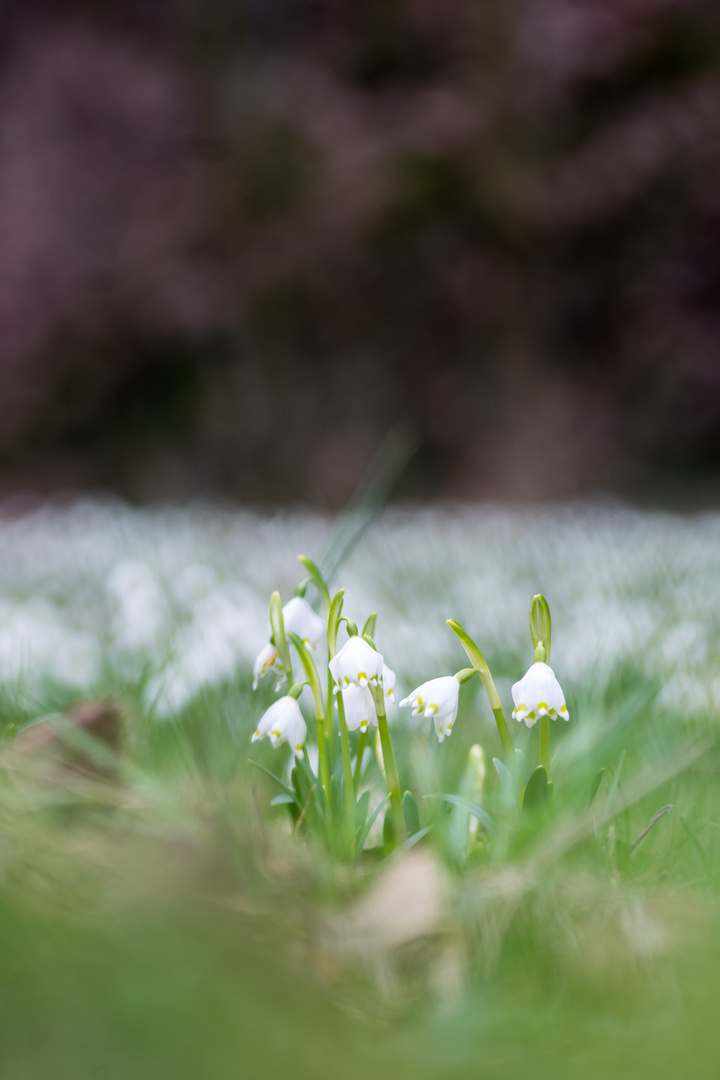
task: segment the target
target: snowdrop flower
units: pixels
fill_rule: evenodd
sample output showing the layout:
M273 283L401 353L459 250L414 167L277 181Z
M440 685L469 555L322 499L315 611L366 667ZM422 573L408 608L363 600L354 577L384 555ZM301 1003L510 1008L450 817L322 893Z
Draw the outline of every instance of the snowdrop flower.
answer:
M528 727L534 726L540 716L549 715L553 720L560 716L567 721L569 716L563 692L552 669L546 663L538 661L532 664L522 679L512 686L512 695L515 707L512 714L513 718L520 722L524 720Z
M450 736L458 710L460 682L453 676L444 676L423 683L399 703L401 707L412 706L414 716L421 715L433 717L436 732L439 742Z
M390 702L395 703L395 690L397 679L395 672L385 663L383 665L383 684L385 695Z
M371 724L378 725L377 716L372 695L367 686L360 686L352 683L343 689L341 695L344 706L347 726L350 731L360 730L362 732L366 732Z
M283 620L286 633L294 633L307 645L316 649L325 635L325 624L323 619L317 615L308 602L303 597L294 597L282 608Z
M317 648L325 633L325 623L314 611L304 598L294 596L283 608L283 621L286 633L295 633L304 643L312 648ZM283 676L282 666L277 649L272 643L268 643L260 652L255 660L253 672L254 676L253 689L256 689L260 680L272 670Z
M269 643L260 651L255 661L253 671L253 689L257 689L258 684L261 679L271 671L280 673L282 669L279 658L278 652L273 644Z
M297 701L288 695L279 699L268 708L261 718L251 739L252 743L268 736L275 749L286 741L296 755L301 755L307 734L306 724Z
M331 659L329 663L331 674L336 685L335 692L353 683L359 686L378 685L383 672L383 657L362 638L352 635L336 656Z

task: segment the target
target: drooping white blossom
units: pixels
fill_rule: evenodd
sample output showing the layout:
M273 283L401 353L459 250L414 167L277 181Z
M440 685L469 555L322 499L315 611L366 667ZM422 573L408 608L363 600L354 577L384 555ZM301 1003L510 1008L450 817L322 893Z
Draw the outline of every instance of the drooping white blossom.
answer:
M362 687L378 685L383 672L383 657L362 638L358 636L352 636L338 653L329 662L330 669L335 685L335 692L353 683Z
M378 721L372 694L367 686L361 686L351 683L342 690L341 696L344 707L347 726L350 731L359 730L364 733L372 725L378 726Z
M254 663L253 673L254 677L253 682L253 689L256 689L260 680L271 671L278 672L282 670L277 649L272 643L268 643L263 648L258 655Z
M383 685L386 698L395 705L395 690L397 679L395 672L385 663L383 665Z
M515 707L512 714L513 718L520 722L524 720L528 727L532 727L541 716L548 715L554 720L559 716L568 721L569 716L563 692L553 671L546 663L538 661L533 663L521 680L512 685L512 696Z
M325 623L313 610L309 603L303 597L293 597L283 608L283 621L286 634L295 633L309 648L317 648L325 634ZM284 673L278 651L273 643L269 642L260 652L256 658L253 671L254 677L253 686L255 690L259 682L264 676L271 672L279 673L281 683Z
M296 634L304 643L312 648L317 648L325 634L325 622L313 609L304 597L293 597L282 609L285 632Z
M421 684L399 703L401 707L412 706L414 715L432 716L439 743L450 736L458 709L460 684L455 676L443 676Z
M296 755L302 754L303 748L307 735L307 729L306 724L297 701L289 696L284 696L273 703L262 716L251 738L252 743L267 736L275 748L284 743L288 744Z

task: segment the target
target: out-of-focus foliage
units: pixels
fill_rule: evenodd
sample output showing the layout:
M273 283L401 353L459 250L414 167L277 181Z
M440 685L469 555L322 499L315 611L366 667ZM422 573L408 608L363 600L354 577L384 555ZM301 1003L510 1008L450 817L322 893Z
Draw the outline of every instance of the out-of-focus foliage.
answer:
M401 778L418 793L417 812L427 832L412 850L386 860L370 846L354 868L337 865L311 834L291 834L285 806L271 804L276 786L247 760L283 773L288 751L249 740L273 687L250 691L252 656L265 637L267 584L297 581L296 545L320 551L328 537L328 522L311 515L266 519L246 513L144 512L87 503L63 510L47 507L0 522L0 1070L3 1080L158 1080L314 1078L449 1080L520 1077L655 1080L718 1076L720 822L717 651L718 518L709 515L692 523L666 515L483 511L389 515L343 575L352 608L378 607L377 639L398 671L398 690L452 665L461 648L442 620L450 610L460 615L488 652L504 703L532 648L525 627L528 593L542 582L554 604L553 661L567 691L572 720L552 725L554 793L550 804L519 816L490 761L500 744L485 698L465 688L452 738L439 745L427 721L394 709L391 720ZM480 742L489 762L480 798L493 828L470 831L466 808L425 796L459 789L472 745ZM537 755L537 732L512 724L529 762ZM384 796L377 762L364 775L373 804Z
M565 495L595 484L630 491L715 468L720 461L720 331L715 304L720 266L720 9L710 0L483 0L362 0L249 2L150 0L124 5L37 1L6 8L0 102L0 448L6 486L19 466L38 483L113 483L139 495L213 488L246 496L342 501L355 485L382 433L399 417L415 423L424 443L409 489L460 494Z

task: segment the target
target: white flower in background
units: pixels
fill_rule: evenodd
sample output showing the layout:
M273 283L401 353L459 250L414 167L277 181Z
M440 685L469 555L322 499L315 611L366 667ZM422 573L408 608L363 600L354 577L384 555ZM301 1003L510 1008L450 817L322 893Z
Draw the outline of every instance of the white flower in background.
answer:
M282 669L280 662L278 653L274 645L268 643L260 652L256 658L254 665L253 672L254 677L253 684L253 689L256 689L260 680L271 671L280 673Z
M291 632L297 635L304 643L312 648L317 648L325 634L325 621L317 615L308 602L303 597L294 597L282 608L283 620L286 634Z
M395 690L397 679L395 672L385 663L383 665L383 684L385 695L389 701L395 704Z
M534 726L540 716L549 715L553 720L560 716L567 721L569 716L563 692L553 671L545 662L534 662L520 681L512 685L512 695L515 707L512 714L513 718L520 722L524 720L528 727Z
M301 755L307 734L306 724L297 701L288 695L279 699L268 708L261 718L251 739L252 743L268 736L274 748L286 742L296 755Z
M294 597L283 607L283 621L286 633L295 633L309 648L316 648L325 635L325 624L304 598ZM255 690L260 680L271 671L284 675L277 648L269 642L260 652L256 658L253 671L254 676L253 687Z
M337 655L330 660L329 664L331 673L336 685L335 692L353 683L359 686L378 685L383 672L383 657L362 638L358 636L351 636Z
M401 707L413 706L413 715L433 716L435 729L439 742L450 736L458 709L460 684L455 676L443 676L426 682L418 687L399 703Z
M372 694L367 686L360 686L352 683L343 689L341 695L344 706L347 726L350 731L359 730L364 733L373 724L377 727L378 721Z

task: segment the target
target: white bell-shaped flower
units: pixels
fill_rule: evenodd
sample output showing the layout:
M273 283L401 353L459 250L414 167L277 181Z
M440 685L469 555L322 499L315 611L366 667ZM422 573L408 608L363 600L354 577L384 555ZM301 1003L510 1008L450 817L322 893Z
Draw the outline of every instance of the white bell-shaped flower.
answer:
M435 729L439 742L450 736L458 709L460 684L455 676L443 676L423 683L399 703L401 707L412 706L414 715L433 716Z
M553 671L546 663L538 661L533 663L521 680L512 685L512 696L515 707L512 714L513 718L520 722L524 720L528 727L532 727L541 716L548 715L554 720L559 716L568 721L569 716L563 692Z
M253 689L256 689L260 680L266 675L272 671L277 672L281 672L281 666L277 650L272 643L269 643L262 648L255 661L253 671Z
M358 636L352 636L329 663L330 670L335 684L335 692L353 683L361 687L378 685L383 672L383 657L362 638Z
M395 672L384 662L382 675L384 692L387 699L394 704L396 703L395 692L397 678Z
M378 721L372 694L367 686L361 686L351 683L342 690L341 696L344 707L347 726L350 731L360 730L365 733L371 725L378 726Z
M307 735L307 729L306 724L297 701L288 695L274 702L266 711L261 718L251 739L252 743L267 736L275 748L284 743L288 744L296 755L302 754L303 748Z
M325 635L325 622L312 608L308 602L302 597L294 597L282 608L283 620L286 633L295 633L306 645L316 649Z

